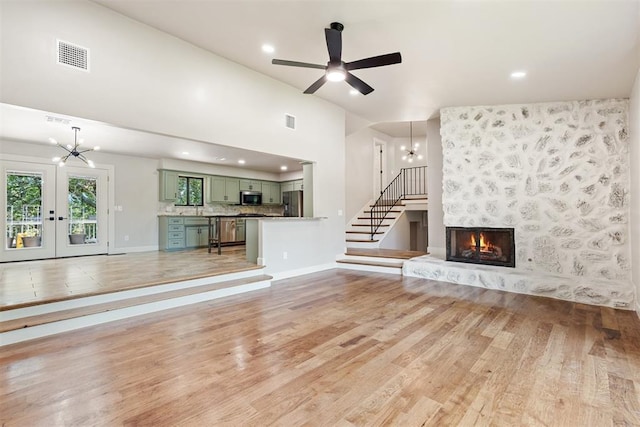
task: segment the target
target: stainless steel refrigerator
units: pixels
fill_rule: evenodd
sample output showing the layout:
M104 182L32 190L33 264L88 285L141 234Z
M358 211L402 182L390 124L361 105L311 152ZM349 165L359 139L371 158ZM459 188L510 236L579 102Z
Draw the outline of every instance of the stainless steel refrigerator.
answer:
M303 217L303 191L288 191L283 193L284 215L286 217Z

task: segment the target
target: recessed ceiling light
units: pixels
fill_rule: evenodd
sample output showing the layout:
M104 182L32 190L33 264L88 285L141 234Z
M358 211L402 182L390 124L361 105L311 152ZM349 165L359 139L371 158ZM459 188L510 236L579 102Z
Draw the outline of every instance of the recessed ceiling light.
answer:
M48 138L50 139L48 139L50 143L55 144L57 144L57 140L51 137Z
M349 93L351 94L349 95L355 96L359 94L360 92L355 89L351 89Z
M221 161L225 161L227 159L223 157L223 158L218 159Z
M283 171L286 171L288 169L287 166L282 166L279 168Z
M182 154L185 155L189 155L189 152L187 151L183 151Z
M511 73L511 78L517 79L521 79L525 77L527 73L524 71L516 71Z
M239 164L244 164L246 163L245 160L241 159L239 160L238 161Z
M266 53L274 53L275 51L275 47L269 44L263 44L262 47L262 51Z

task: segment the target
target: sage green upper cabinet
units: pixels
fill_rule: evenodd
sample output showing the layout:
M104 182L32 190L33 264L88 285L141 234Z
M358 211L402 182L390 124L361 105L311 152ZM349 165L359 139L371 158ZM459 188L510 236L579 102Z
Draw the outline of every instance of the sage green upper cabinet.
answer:
M263 191L262 188L263 183L260 181L242 179L240 180L239 181L239 191L255 191L259 192Z
M281 183L281 192L286 192L293 191L293 183L292 181L290 182L285 182Z
M303 180L295 180L297 181L293 181L293 189L294 191L299 190L304 190Z
M262 182L262 204L281 204L281 191L280 184L275 182Z
M226 194L228 203L232 203L236 204L240 203L240 198L239 194L240 192L239 179L235 178L226 178L225 181Z
M235 178L228 178L216 176L212 176L210 179L210 202L225 203L230 203L235 204L239 203L239 194L240 190L239 179Z
M159 198L162 201L169 201L177 199L178 189L178 172L165 170L161 170L160 173Z

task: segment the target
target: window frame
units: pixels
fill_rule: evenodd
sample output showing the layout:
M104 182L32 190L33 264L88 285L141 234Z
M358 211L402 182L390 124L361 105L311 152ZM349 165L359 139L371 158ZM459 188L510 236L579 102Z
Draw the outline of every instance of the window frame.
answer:
M204 177L199 177L183 175L178 175L178 181L177 185L179 191L180 187L180 179L186 179L186 204L179 204L177 199L175 204L173 205L177 206L183 206L187 207L191 206L196 207L200 206L204 206ZM196 180L200 181L200 198L201 202L198 204L191 203L190 196L190 183L192 180Z

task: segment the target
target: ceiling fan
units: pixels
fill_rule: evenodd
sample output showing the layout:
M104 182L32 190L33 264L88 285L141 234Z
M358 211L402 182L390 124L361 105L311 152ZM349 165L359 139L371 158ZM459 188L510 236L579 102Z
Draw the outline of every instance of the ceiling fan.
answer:
M374 89L362 80L350 73L350 71L367 68L370 68L401 63L401 54L398 52L372 57L346 63L342 59L342 31L345 27L340 23L334 22L330 24L330 28L325 28L325 34L329 57L327 65L314 64L301 62L277 59L272 59L272 64L308 68L323 69L326 73L303 92L306 94L313 94L323 85L328 81L340 81L345 80L350 85L364 95L371 93Z

